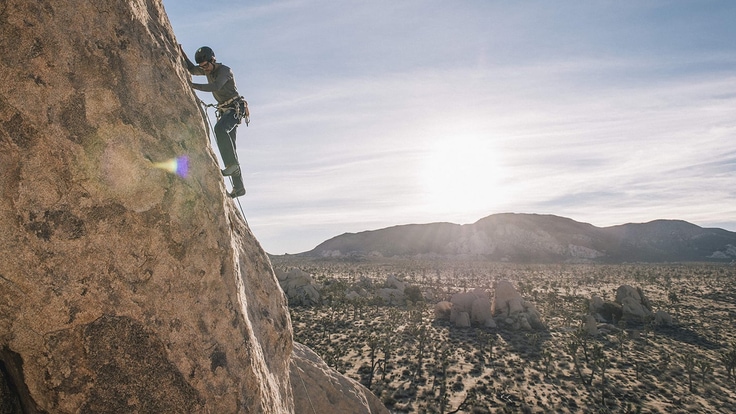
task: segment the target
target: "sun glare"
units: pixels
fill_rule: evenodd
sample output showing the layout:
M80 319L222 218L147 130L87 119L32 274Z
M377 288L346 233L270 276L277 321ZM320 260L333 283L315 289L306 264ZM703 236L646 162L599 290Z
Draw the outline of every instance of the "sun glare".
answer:
M189 158L185 155L175 158L171 159L161 162L154 163L154 167L158 168L185 178L188 176L189 166Z
M504 171L499 155L490 142L485 142L479 139L463 138L435 142L430 149L426 158L422 175L426 206L429 211L444 214L489 213L505 201L507 195L502 185L504 176Z

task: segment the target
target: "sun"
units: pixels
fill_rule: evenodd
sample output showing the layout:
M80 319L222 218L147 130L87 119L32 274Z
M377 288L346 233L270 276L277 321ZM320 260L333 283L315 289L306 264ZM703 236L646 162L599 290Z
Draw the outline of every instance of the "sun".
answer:
M505 174L500 155L491 142L476 138L457 138L436 141L431 146L424 160L423 171L421 175L425 206L428 211L439 214L457 216L472 214L487 214L505 202L508 194L503 185Z

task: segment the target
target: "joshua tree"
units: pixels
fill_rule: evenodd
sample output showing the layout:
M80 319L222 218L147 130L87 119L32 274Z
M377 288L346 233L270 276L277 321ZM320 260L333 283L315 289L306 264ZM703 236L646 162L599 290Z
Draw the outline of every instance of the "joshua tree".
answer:
M439 379L436 377L441 376L441 380L439 382L439 393L440 409L440 413L444 414L449 401L450 397L447 391L447 370L450 364L449 357L450 352L447 347L443 347L439 359L441 370L435 374L435 383Z
M532 333L528 333L526 336L528 341L532 348L535 348L538 343L540 338L540 334L538 332L534 332Z
M385 328L382 334L382 338L380 342L380 347L383 352L384 356L382 367L382 371L381 380L385 382L386 376L389 370L389 363L396 347L395 334L395 327L391 324Z
M553 291L548 291L546 300L547 298L548 305L550 309L550 314L557 314L561 304L561 300L558 295L557 292Z
M422 301L417 301L415 302L410 302L408 307L409 313L409 320L413 326L417 326L422 324L424 319L424 313L427 307L426 302Z
M587 387L587 383L584 380L583 376L578 359L577 354L580 344L577 338L574 337L569 339L565 345L565 349L568 354L572 357L574 366L579 377L582 383Z
M428 339L428 330L426 326L422 325L416 331L417 346L416 350L417 360L417 365L411 379L413 384L417 377L422 371L422 366L427 343Z
M595 368L600 371L601 375L601 404L605 406L606 377L606 371L610 366L610 361L604 351L601 345L596 344L593 348L591 354L593 359L593 363ZM595 371L591 375L590 381L592 384L593 375Z
M476 329L476 339L478 347L481 366L485 364L485 354L488 348L492 348L492 340L491 337L492 335L480 329ZM492 355L492 349L488 352ZM491 357L489 357L490 362Z
M371 389L371 387L376 369L382 364L385 366L385 359L378 359L378 352L380 345L381 347L382 342L381 338L377 335L371 333L367 341L367 344L369 348L370 365L369 367L370 371L368 377L367 384L365 384L368 389Z
M489 362L493 361L495 357L494 354L494 347L496 343L497 338L495 334L491 334L488 338L487 351L488 349L488 356Z
M729 349L721 352L719 358L721 362L726 370L727 374L727 377L730 381L734 376L734 371L736 368L736 342L734 342Z
M575 333L575 337L583 351L584 358L586 364L589 364L588 343L590 337L585 329L581 326Z
M707 375L711 373L713 369L711 362L706 359L699 359L696 363L697 366L700 371L701 375L701 385L705 385L705 382Z
M623 358L624 356L625 346L625 342L627 338L627 334L625 330L622 327L620 330L616 332L616 337L618 341L620 357Z
M460 412L463 408L477 407L479 403L477 396L477 391L474 389L470 389L467 393L465 398L459 405L456 409L447 413L448 414L454 414Z
M660 358L659 363L659 369L661 372L665 372L668 368L670 363L671 363L671 357L670 353L664 350L660 350L660 355L659 353Z
M592 363L587 364L591 371L589 378L588 376L587 384L592 385L595 375L599 367L596 359L600 358L599 353L603 353L602 346L596 344L592 347L591 351L591 355Z
M353 312L353 322L358 321L362 316L365 308L367 304L367 300L363 297L359 297L351 300L350 302L352 306Z
M577 310L580 314L585 315L589 314L590 312L590 304L591 300L588 298L584 297L579 299L577 303Z
M343 365L341 358L345 356L345 352L344 348L340 347L336 347L330 346L323 352L324 358L325 363L329 366L340 372L344 373Z
M680 300L678 296L675 291L670 291L668 294L668 299L670 303L670 304L677 314L677 312L678 306L680 302Z
M545 373L545 377L548 378L549 376L550 369L553 361L553 358L552 354L550 350L545 348L542 352L541 355Z
M693 393L693 377L695 373L696 363L695 357L692 352L689 351L680 357L681 363L682 361L683 366L688 374L689 391Z
M643 360L639 358L635 358L633 362L634 364L636 376L636 381L640 380L640 376L641 372L643 372L647 365L647 363Z

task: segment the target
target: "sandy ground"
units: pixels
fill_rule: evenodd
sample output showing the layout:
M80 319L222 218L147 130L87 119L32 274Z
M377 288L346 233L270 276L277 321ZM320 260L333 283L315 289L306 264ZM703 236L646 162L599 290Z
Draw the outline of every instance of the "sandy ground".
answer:
M736 378L729 379L720 355L736 347L736 267L727 265L697 264L635 265L522 265L476 262L441 262L401 261L339 263L273 259L275 268L297 267L311 274L322 287L323 306L291 308L295 340L311 347L332 367L369 387L393 413L503 412L546 413L642 412L647 413L736 412ZM548 328L535 331L512 331L474 327L457 329L448 322L434 319L433 305L440 300L448 300L452 294L479 287L492 294L494 280L511 280L526 299L535 303ZM664 310L675 318L675 326L656 326L646 321L624 321L593 336L580 335L579 328L592 294L613 302L616 288L624 284L642 288L655 310ZM426 302L389 306L374 298L351 303L344 298L345 291L361 285L368 292L382 286L389 274L421 289ZM569 346L574 342L579 344L574 353Z

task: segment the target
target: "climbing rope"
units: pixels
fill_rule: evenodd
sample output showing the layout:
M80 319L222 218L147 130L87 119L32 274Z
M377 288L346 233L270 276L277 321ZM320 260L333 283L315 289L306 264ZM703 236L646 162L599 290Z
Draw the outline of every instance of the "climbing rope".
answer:
M317 414L313 404L310 396L309 395L306 385L302 377L298 365L295 370L300 378L301 381L306 395L310 405L314 414ZM294 363L293 358L290 362L290 363Z
M203 117L208 127L207 132L208 138L211 143L214 133L214 129L210 120L209 115L207 108L212 107L220 109L217 105L211 104L207 104L203 101L197 97L197 100L200 105L203 112ZM239 198L236 197L235 200L239 207L240 212L243 219L248 227L249 225L246 218L241 204ZM232 178L233 177L229 177L230 183L233 188L235 187ZM237 151L235 151L235 156L237 161ZM218 117L216 113L216 115L219 120L219 115Z
M214 130L209 118L209 114L207 110L208 107L213 107L217 108L217 106L212 104L208 104L197 98L197 100L201 106L201 108L204 113L203 117L208 127L207 132L208 138L211 143ZM313 413L317 414L316 410L314 406L305 383L298 367L296 367L296 372L300 379L311 408ZM242 206L239 199L235 198L244 221L248 225ZM247 101L246 104L246 114L246 127L249 122L249 116L247 108ZM231 187L233 185L232 176L230 178ZM293 358L289 363L294 364ZM237 151L235 154L237 161Z

